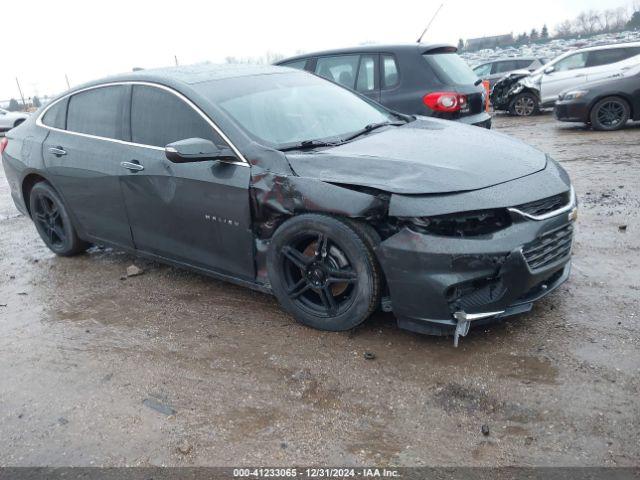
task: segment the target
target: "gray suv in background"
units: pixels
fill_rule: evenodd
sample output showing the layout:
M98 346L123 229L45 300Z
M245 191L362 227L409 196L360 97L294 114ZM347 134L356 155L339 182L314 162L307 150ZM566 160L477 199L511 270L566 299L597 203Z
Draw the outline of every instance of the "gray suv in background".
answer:
M536 70L548 62L548 59L531 57L519 57L517 58L507 58L494 60L472 67L475 74L483 80L488 80L491 88L499 80L509 73L518 70L528 70L532 72Z
M275 64L308 71L355 91L393 110L404 114L429 116L453 120L487 128L491 128L491 117L486 111L486 94L476 75L459 56L455 47L444 44L410 44L406 45L372 45L311 53L285 59Z

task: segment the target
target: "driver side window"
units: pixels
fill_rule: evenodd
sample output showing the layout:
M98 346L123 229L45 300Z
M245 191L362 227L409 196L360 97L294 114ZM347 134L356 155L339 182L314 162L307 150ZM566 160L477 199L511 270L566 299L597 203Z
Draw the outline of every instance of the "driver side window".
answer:
M227 147L226 143L208 123L190 106L175 95L160 88L140 85L134 85L132 94L131 115L131 129L132 141L139 144L159 147L163 147L176 141L192 138L200 138L208 140L221 147Z
M561 60L554 65L555 71L565 71L577 69L585 67L588 55L587 51L571 55Z

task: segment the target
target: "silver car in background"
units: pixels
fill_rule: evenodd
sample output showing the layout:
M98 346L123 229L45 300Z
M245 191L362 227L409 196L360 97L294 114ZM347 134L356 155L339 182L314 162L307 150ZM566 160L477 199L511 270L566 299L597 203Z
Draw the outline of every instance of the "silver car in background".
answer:
M472 68L474 72L481 80L488 80L491 88L499 80L509 73L519 70L527 70L532 72L538 69L547 63L549 59L532 57L515 57L511 58L505 58L492 60L478 65Z
M640 63L640 42L635 42L579 49L562 54L532 73L517 71L508 74L494 85L491 92L491 101L495 110L505 110L514 115L521 116L529 116L537 113L540 108L553 107L560 93L565 90L579 88L586 83L608 78L615 74L621 74Z
M25 112L13 112L0 108L0 133L3 133L17 126L29 118L29 114Z

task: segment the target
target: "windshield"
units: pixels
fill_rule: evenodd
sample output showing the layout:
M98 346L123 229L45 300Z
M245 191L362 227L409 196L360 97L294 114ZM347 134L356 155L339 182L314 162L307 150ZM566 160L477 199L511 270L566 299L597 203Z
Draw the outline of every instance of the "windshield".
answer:
M341 140L368 125L385 122L398 121L392 114L382 107L368 102L351 92L330 82L307 73L287 73L234 78L205 83L197 85L199 91L233 118L240 127L258 142L278 148L303 142L317 140Z
M431 54L427 53L422 55L437 71L442 80L448 83L460 85L466 85L473 84L478 80L478 76L471 69L463 59L457 53L449 53Z

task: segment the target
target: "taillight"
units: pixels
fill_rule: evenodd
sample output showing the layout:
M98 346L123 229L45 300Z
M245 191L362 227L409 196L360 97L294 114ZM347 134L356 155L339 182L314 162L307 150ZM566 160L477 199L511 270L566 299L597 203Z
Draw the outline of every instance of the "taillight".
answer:
M0 155L3 153L6 148L8 144L8 139L5 137L3 137L0 141Z
M432 110L444 112L455 112L466 109L467 105L467 99L466 95L460 94L453 92L435 92L427 94L423 98L423 103Z

